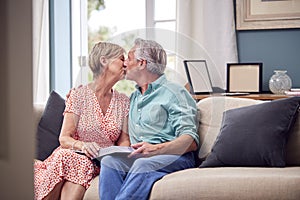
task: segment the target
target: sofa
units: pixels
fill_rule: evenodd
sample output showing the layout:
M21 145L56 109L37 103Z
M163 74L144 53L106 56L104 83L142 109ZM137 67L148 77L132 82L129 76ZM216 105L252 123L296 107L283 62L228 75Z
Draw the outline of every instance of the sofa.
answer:
M216 165L211 167L207 166L188 169L180 171L167 175L154 184L149 199L154 200L194 199L229 200L251 199L274 200L300 200L300 119L298 111L294 116L295 121L291 121L288 125L289 129L286 134L288 134L286 142L281 149L284 163L276 162L274 167L272 162L266 161L266 165L259 163L256 165L251 163L245 164L239 162L231 164L226 163L220 166ZM222 140L220 131L226 129L229 125L224 126L226 115L231 116L227 111L267 104L272 102L261 101L243 98L212 96L201 100L197 104L199 125L198 132L200 137L199 162L203 164L217 147L216 145ZM96 177L85 194L84 199L87 200L99 199L98 194L98 185L99 177ZM37 125L43 110L43 106L35 106L36 119ZM256 121L257 117L253 116L249 121L255 121L260 127L269 122L264 120ZM243 150L233 153L232 163L238 157L243 154ZM278 118L281 117L281 113L286 111L285 109L280 111ZM250 144L256 148L250 150L260 149L254 144ZM255 128L257 126L247 122L251 126ZM230 143L227 147L233 146L236 144ZM278 105L279 109L282 109L283 105ZM259 106L258 110L265 112ZM272 105L269 110L272 110L274 106ZM275 115L271 113L271 119ZM265 162L263 159L258 161ZM237 123L233 123L233 127ZM279 163L279 167L275 165Z

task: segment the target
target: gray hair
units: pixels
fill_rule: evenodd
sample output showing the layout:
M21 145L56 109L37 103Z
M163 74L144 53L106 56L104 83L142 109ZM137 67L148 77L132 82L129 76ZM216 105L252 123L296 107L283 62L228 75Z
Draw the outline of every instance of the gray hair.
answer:
M166 67L167 61L167 56L165 51L161 45L154 41L150 40L144 40L140 38L137 38L134 43L136 47L135 52L134 54L136 59L141 60L146 60L147 62L147 70L152 73L156 74L161 75L163 74Z
M116 44L111 43L107 42L99 42L95 44L89 56L89 66L91 70L93 73L93 77L94 79L100 75L103 72L104 68L104 67L100 61L101 55L110 61L114 59L118 58L123 55L124 55L125 51L122 47Z

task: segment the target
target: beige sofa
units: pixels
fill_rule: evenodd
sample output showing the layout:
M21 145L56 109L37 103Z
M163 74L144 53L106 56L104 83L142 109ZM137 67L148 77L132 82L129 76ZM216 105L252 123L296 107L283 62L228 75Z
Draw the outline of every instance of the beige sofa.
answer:
M151 192L150 199L158 199L163 200L172 199L185 200L190 199L233 200L250 199L273 200L286 200L291 199L296 200L300 200L300 118L299 116L291 131L292 132L288 141L287 150L287 166L282 168L260 167L225 167L203 168L194 168L181 171L167 175L155 183ZM199 110L199 133L201 142L201 146L199 154L199 158L205 158L210 152L221 126L223 111L231 109L261 103L260 101L242 98L224 97L209 97L198 102L197 106ZM93 181L90 188L86 192L84 199L87 200L98 199L98 176Z

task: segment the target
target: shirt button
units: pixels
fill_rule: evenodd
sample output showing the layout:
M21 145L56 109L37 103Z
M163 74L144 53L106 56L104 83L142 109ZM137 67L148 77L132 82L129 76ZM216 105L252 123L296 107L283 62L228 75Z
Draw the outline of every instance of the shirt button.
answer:
M138 112L142 111L140 110L142 109L138 109Z

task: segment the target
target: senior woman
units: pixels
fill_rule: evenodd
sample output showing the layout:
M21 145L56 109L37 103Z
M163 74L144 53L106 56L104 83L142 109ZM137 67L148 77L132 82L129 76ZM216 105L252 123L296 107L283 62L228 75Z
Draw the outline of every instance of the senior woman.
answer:
M37 160L34 165L34 171L35 175L34 179L35 199L82 199L86 190L90 185L92 179L99 174L100 168L91 159L96 157L99 149L113 145L129 146L130 144L127 132L127 124L129 108L129 98L124 94L119 93L112 88L116 82L123 78L125 73L124 62L124 56L125 50L118 45L105 42L99 42L93 48L89 58L89 62L90 68L93 73L93 81L87 85L81 87L71 91L66 103L66 107L64 113L64 119L59 138L60 146L56 148L50 156L42 162ZM85 155L84 156L75 152L80 149Z

